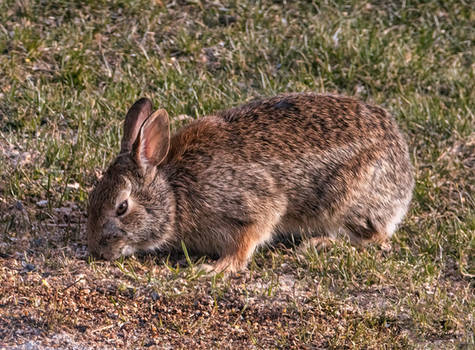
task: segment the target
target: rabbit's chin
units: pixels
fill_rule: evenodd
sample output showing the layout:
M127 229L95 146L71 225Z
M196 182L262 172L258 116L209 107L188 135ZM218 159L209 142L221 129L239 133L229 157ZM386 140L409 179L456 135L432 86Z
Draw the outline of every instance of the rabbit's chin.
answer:
M136 250L134 247L128 245L124 245L121 250L121 255L124 256L128 256L133 254Z

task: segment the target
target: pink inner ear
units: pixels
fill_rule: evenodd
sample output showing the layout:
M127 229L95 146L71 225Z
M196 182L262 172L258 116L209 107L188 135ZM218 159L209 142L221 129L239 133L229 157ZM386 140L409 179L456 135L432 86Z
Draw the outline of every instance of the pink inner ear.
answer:
M165 110L159 110L152 114L142 127L141 134L138 141L135 146L137 159L142 166L155 166L161 163L167 155L169 147L170 137L168 115Z
M159 152L158 148L160 147L160 132L157 128L155 122L153 126L153 127L148 128L146 131L144 150L144 154L147 160L151 161L155 160L155 155Z

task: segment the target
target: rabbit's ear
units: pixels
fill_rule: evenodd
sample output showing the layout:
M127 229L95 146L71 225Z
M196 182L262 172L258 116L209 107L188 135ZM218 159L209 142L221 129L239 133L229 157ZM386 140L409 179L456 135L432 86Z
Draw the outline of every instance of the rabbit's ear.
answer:
M133 145L136 140L141 127L145 120L149 117L152 112L152 104L150 100L146 98L141 98L133 104L133 105L129 110L126 116L124 123L124 130L123 137L121 143L121 148L120 153L129 153L131 150Z
M163 109L161 109L156 111L144 122L137 138L132 148L132 156L140 167L146 172L148 167L154 167L160 164L164 160L168 153L170 145L170 130L168 113Z

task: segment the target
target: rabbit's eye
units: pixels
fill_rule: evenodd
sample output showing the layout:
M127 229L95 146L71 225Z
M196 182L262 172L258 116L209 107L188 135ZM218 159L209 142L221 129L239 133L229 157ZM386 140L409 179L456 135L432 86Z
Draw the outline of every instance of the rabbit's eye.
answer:
M116 213L118 216L122 216L127 210L128 206L128 203L126 199L125 201L121 202L117 208Z

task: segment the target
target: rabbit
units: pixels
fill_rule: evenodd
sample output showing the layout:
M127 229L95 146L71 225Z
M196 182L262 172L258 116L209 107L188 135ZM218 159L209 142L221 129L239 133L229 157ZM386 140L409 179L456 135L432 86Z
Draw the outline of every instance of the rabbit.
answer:
M163 108L153 112L151 100L143 97L131 107L125 118L120 152L90 194L87 229L88 249L92 254L110 260L140 251L179 249L182 241L195 252L220 258L207 270L230 273L245 269L254 250L277 235L300 232L308 236L311 245L343 235L356 245L372 242L387 242L407 212L414 186L413 169L409 156L407 144L392 116L383 109L348 97L327 94L293 93L253 101L248 104L196 119L171 135L169 116Z

